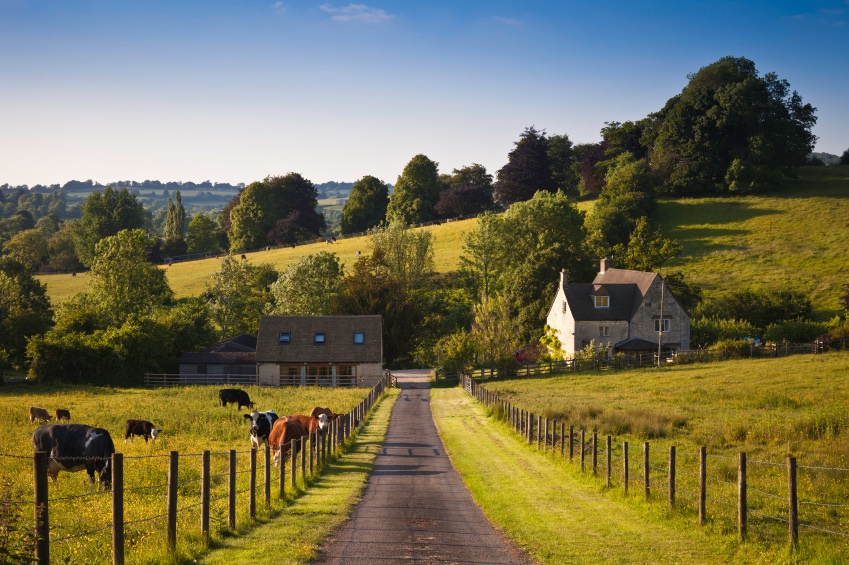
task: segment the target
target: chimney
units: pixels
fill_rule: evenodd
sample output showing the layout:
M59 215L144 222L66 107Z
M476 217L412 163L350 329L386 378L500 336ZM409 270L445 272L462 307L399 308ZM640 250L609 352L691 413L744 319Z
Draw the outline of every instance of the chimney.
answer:
M611 260L606 257L600 260L600 269L599 274L605 274L606 270L612 268Z
M560 283L561 281L561 286L564 290L568 287L568 282L567 278L568 276L567 271L564 267L561 272Z

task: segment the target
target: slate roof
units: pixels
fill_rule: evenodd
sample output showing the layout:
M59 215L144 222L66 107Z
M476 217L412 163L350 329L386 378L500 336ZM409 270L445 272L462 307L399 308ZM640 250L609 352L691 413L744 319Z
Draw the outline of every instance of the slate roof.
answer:
M634 284L604 284L604 290L609 298L610 308L596 308L594 298L597 285L590 283L567 284L565 291L566 299L573 317L576 321L613 321L630 320L642 296L636 296L637 289Z
M382 363L382 319L381 315L355 316L264 316L260 317L256 359L258 363ZM363 331L365 337L363 345L354 345L353 340L353 333ZM314 339L316 332L325 332L325 344L317 345ZM289 345L280 344L280 332L289 332Z
M191 352L183 353L179 364L256 364L256 349L257 337L242 334L218 343L200 352Z

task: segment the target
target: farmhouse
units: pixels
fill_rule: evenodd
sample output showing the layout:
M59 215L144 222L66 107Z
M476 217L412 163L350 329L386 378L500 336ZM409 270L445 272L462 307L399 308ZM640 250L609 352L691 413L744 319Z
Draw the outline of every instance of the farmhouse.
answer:
M259 384L278 386L374 386L382 376L382 317L378 315L360 316L270 316L262 315L260 319L256 353Z
M200 352L191 352L183 353L179 363L180 383L200 382L210 383L215 382L225 383L232 382L254 382L257 373L256 356L256 349L257 339L253 336L242 334L216 344Z
M560 284L547 317L547 324L554 329L567 355L571 356L593 342L606 347L609 355L620 352L628 354L645 353L657 353L659 337L662 355L689 349L690 327L688 314L656 273L612 268L610 260L605 258L600 261L600 270L592 283L568 283L565 268L561 274Z

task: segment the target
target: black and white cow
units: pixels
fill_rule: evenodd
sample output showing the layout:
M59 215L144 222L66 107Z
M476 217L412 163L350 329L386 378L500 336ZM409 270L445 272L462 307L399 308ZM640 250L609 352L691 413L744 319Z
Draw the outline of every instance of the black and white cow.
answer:
M244 418L251 420L250 432L250 436L252 447L258 449L266 442L273 427L274 423L279 417L275 411L268 411L262 412L254 411L249 414L244 415Z
M43 451L48 453L48 474L55 483L60 471L76 472L85 469L93 487L95 471L99 473L99 483L107 490L111 488L112 456L115 452L114 443L108 431L104 429L82 424L53 424L38 427L33 434L33 445L36 452Z
M242 406L249 407L254 407L246 391L239 389L221 389L219 392L219 398L223 406L226 406L228 402L237 404L240 410Z

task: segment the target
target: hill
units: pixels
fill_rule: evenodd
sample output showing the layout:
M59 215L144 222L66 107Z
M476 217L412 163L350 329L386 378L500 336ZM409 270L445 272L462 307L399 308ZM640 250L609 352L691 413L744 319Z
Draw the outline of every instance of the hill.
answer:
M770 195L661 200L658 209L658 219L665 236L680 241L684 249L681 256L661 269L662 274L677 270L685 272L688 281L701 285L707 297L742 288L785 287L800 291L811 297L818 315L825 319L841 311L842 285L849 282L849 250L845 244L849 239L849 167L805 167L798 180L788 181ZM350 267L355 260L357 251L369 252L367 237L338 239L334 244L319 243L245 254L248 260L255 263L268 263L281 270L302 256L320 251L333 251ZM475 219L447 223L425 228L433 232L437 271L444 272L456 271L463 246L463 234L474 226ZM197 295L204 289L209 276L218 269L218 258L175 264L166 268L169 282L178 297ZM43 275L38 278L47 285L49 296L55 305L87 287L87 275L67 275ZM593 202L581 202L579 208L591 212Z

